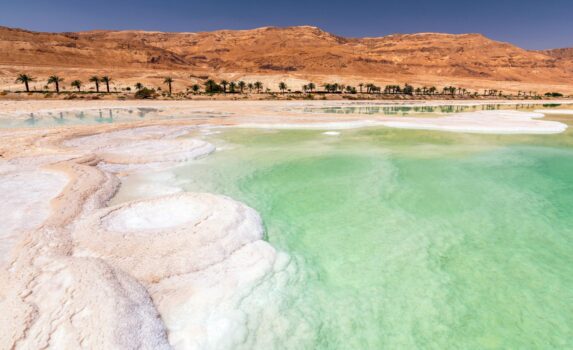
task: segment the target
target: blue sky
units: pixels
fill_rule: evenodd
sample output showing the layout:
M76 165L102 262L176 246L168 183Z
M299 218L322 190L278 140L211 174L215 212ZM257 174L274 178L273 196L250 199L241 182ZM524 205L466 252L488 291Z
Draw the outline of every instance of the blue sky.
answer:
M95 0L91 1L75 0L28 0L24 1L0 0L0 25L42 31L73 31L97 29L136 29L170 31L209 31L219 29L246 29L265 26L314 25L336 34L349 37L380 36L395 33L434 32L462 33L477 32L497 40L507 41L529 49L539 49L563 47L573 47L573 0L430 0L426 1L404 0L389 1L385 0L328 0L285 0L281 1L229 0L178 1L172 0Z

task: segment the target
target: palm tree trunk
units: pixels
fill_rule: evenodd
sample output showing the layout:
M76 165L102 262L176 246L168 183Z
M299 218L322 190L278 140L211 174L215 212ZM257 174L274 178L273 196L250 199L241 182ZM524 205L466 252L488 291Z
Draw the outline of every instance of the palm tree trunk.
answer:
M55 82L56 92L59 93L59 83L57 82Z
M106 83L107 94L108 93L110 93L109 83Z

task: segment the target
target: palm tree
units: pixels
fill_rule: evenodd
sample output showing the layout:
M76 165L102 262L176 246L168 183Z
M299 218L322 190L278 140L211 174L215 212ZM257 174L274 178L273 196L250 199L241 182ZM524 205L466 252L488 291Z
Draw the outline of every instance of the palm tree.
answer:
M314 83L310 82L308 85L308 90L309 88L310 92L313 92L314 89L316 89L316 85Z
M375 87L374 84L368 83L367 85L366 83L367 93L371 93L374 87Z
M263 86L262 82L258 81L254 83L254 86L257 91L257 93L260 93L261 89L262 91Z
M81 91L81 88L82 84L80 80L75 80L71 82L71 86L74 87L75 87L79 90L77 91Z
M59 93L59 83L64 81L64 79L59 77L60 76L52 75L54 76L50 76L47 82L49 84L54 84L55 86L56 92Z
M236 88L237 84L234 82L230 82L229 87L231 93L235 93Z
M97 92L99 93L99 84L100 80L99 76L94 76L90 77L89 81L95 83L96 91Z
M26 91L29 92L29 83L34 81L34 78L26 74L19 74L16 80L14 81L17 83L23 83L25 86Z
M111 78L107 76L103 76L101 79L101 82L106 84L106 87L107 93L110 93L110 89L109 85L112 79Z
M279 88L282 93L284 94L286 89L287 89L287 87L286 83L282 82L279 83Z
M226 93L227 84L228 85L229 85L228 81L224 80L222 80L220 84L223 88L223 92Z
M138 91L143 89L144 87L145 86L141 83L139 82L135 84L136 91L137 89Z
M361 83L359 85L360 92L362 95L364 85L365 84Z
M303 85L302 88L303 92L306 93L308 89L308 85Z
M192 91L195 93L199 92L200 88L201 87L197 84L194 84L192 87Z
M168 85L169 91L169 95L173 94L172 93L172 87L173 79L171 77L167 77L164 79L164 83Z
M205 92L208 93L213 93L220 92L220 87L214 80L210 79L204 83L205 87Z
M243 81L239 81L238 84L239 90L240 88L240 93L242 94L246 85L247 84Z
M248 90L249 88L249 93L251 93L254 87L254 84L252 83L248 83L247 86Z

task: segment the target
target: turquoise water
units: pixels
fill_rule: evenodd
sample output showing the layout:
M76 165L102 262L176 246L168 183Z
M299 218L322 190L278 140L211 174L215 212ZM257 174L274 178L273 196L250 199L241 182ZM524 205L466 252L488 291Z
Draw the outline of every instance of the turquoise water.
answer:
M268 310L264 326L253 326L246 337L247 349L573 349L573 157L573 133L533 136L505 135L477 135L379 128L345 131L338 137L327 136L318 131L272 131L227 129L208 138L223 150L175 171L177 180L186 190L221 193L244 202L261 212L267 231L267 240L278 249L289 254L296 268L282 288L269 288L253 297ZM555 116L550 118L570 123L571 117Z
M240 308L245 317L244 349L573 349L573 173L573 116L553 115L548 118L571 125L565 133L554 135L489 135L381 128L343 130L339 136L328 136L317 130L257 130L222 128L218 134L197 135L217 145L218 152L173 170L176 178L154 177L191 191L224 194L248 204L261 214L266 228L266 240L290 257L289 266L279 275L261 282L243 298ZM131 194L132 185L143 180L139 175L124 179L117 201L130 200L142 194Z

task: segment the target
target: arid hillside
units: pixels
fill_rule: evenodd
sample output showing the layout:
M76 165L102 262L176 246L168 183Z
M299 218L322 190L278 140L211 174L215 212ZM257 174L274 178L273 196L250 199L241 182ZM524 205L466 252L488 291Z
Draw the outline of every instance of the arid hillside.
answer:
M132 85L136 82L159 85L167 74L175 78L175 88L182 88L194 83L200 83L206 78L249 81L260 80L268 87L275 89L279 81L284 81L294 90L311 80L317 84L328 82L351 84L361 83L431 85L439 86L454 85L472 89L498 89L508 91L550 91L573 92L573 49L542 51L528 51L507 43L496 42L478 34L457 35L426 33L355 39L336 36L314 27L277 28L272 27L238 31L222 31L199 33L171 33L132 31L97 31L70 33L43 33L0 27L0 87L6 89L22 88L13 81L19 72L26 72L36 77L36 87L40 88L49 75L57 74L69 81L77 78L86 81L91 74L104 74L112 76L116 88Z

